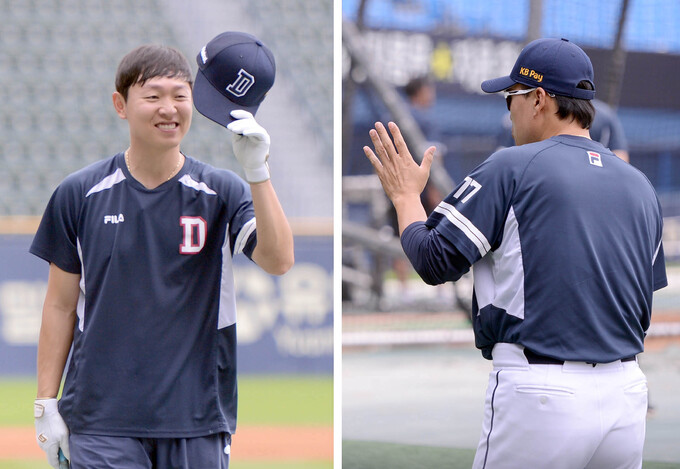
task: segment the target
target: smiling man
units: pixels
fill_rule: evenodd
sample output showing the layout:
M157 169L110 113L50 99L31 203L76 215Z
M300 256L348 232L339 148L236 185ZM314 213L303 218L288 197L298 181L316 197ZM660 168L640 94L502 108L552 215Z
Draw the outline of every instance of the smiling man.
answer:
M128 123L130 140L128 149L68 176L51 197L30 251L51 263L38 348L38 396L35 402L36 435L52 466L58 468L60 450L74 468L228 468L231 436L236 427L236 319L232 257L242 252L270 274L284 274L293 264L293 236L270 180L268 167L269 135L246 110L231 109L234 153L246 170L246 182L231 171L214 168L180 152L180 144L191 126L193 106L191 70L184 56L173 48L146 44L125 55L118 68L113 104L118 115ZM69 350L73 349L61 399L56 401ZM273 68L261 72L273 81Z
M493 364L488 385L482 429L473 468L590 468L641 468L647 405L646 379L637 362L650 321L653 291L667 285L662 243L662 217L656 193L644 175L588 136L593 117L594 77L590 59L578 46L563 39L540 39L525 45L509 75L481 83L483 92L504 93L517 146L498 151L470 173L427 217L419 198L429 176L434 147L427 149L420 166L413 160L396 125L389 123L389 131L379 122L370 133L375 150L364 148L397 212L402 245L414 268L428 284L455 281L474 266L473 323L476 345Z

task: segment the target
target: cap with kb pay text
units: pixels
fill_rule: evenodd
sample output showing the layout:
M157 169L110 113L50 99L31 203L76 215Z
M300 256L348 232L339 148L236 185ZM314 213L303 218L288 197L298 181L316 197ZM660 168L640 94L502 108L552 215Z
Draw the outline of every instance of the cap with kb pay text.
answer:
M589 100L595 98L594 73L591 61L587 55L580 47L566 39L543 38L532 41L522 49L509 76L502 77L482 82L481 87L484 92L493 93L505 90L518 82L532 88L540 87L553 94L569 97ZM589 81L594 90L576 88L581 81Z
M225 127L234 120L229 114L233 110L242 109L254 114L273 85L275 77L275 62L272 52L259 40L250 34L239 32L224 32L214 38L203 47L197 56L198 70L193 90L194 105L200 113L219 124Z

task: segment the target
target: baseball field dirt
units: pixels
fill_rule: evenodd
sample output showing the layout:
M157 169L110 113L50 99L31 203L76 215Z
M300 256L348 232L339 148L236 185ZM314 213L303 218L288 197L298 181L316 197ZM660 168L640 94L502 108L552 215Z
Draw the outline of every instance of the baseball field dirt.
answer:
M333 460L333 430L331 426L244 426L233 436L232 445L232 460L284 461ZM44 454L35 441L34 427L0 427L0 460L41 460L46 458Z

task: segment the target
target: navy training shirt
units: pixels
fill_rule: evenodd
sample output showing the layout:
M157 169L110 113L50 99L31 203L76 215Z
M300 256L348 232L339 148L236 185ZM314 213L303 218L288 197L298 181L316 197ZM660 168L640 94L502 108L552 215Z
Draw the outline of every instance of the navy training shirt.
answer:
M479 166L441 202L425 223L411 224L402 235L402 244L417 271L425 273L430 284L454 280L469 266L474 264L473 324L476 344L486 358L490 358L495 343L518 343L540 354L564 360L605 363L642 352L644 337L650 323L653 291L667 285L662 243L662 217L659 203L652 185L640 171L621 160L599 143L582 137L561 135L540 142L499 150Z
M81 288L72 353L59 409L71 432L115 436L150 437L196 437L221 432L234 433L236 424L236 316L232 256L243 251L249 258L256 242L254 210L248 185L232 171L220 170L187 156L179 174L151 191L132 178L126 167L122 152L111 158L93 164L67 177L53 194L29 251L71 273L81 274Z

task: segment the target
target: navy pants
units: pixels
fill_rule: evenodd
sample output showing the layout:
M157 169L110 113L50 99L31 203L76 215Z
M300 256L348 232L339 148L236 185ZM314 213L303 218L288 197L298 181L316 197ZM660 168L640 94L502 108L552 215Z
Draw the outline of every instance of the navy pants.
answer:
M193 438L149 438L117 437L77 434L70 434L69 443L72 469L110 468L115 469L202 469L207 468L228 469L231 438L227 433Z

